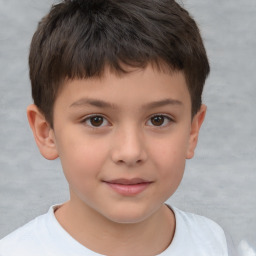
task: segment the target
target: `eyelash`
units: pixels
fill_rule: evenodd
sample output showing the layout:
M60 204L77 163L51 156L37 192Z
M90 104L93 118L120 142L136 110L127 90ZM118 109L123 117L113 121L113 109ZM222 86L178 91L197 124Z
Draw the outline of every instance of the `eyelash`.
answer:
M95 129L107 126L110 126L110 122L107 119L107 118L100 114L94 114L96 115L92 115L88 116L81 121L81 123L85 123L88 126ZM168 126L169 123L174 122L173 117L172 119L169 115L163 114L156 114L154 115L149 117L149 118L146 123L146 125L156 127L164 127ZM147 124L150 122L152 123L153 118L163 118L163 124L157 125L151 124ZM94 118L98 118L102 119L102 123L99 124L99 126L95 125L92 124L92 119ZM99 119L98 121L100 121ZM107 121L107 125L106 123Z
M152 116L151 116L146 123L147 124L149 122L153 123L152 122L153 118L163 118L163 124L158 125L154 125L154 124L148 126L158 127L159 127L159 128L168 126L171 122L174 122L173 117L172 119L169 115L163 114L156 114Z
M95 129L102 127L109 126L110 123L109 122L107 119L107 118L100 114L94 114L96 115L92 115L88 116L81 121L81 123L84 123L88 126ZM105 122L109 123L106 125L106 124L102 126L102 124L101 124L98 126L93 125L91 122L93 118L101 118L103 120L103 124Z

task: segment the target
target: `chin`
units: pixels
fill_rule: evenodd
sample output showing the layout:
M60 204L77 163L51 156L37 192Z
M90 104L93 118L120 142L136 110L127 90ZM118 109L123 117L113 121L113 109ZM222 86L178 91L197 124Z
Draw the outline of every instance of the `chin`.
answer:
M106 216L109 220L115 223L120 224L135 224L140 223L147 219L147 217L143 216Z
M104 214L106 218L113 222L120 224L134 224L142 222L149 218L153 213L154 212L144 209L143 209L140 207L135 207L131 208L125 207L125 208L118 209L120 208L114 208L113 211L109 212L108 214Z

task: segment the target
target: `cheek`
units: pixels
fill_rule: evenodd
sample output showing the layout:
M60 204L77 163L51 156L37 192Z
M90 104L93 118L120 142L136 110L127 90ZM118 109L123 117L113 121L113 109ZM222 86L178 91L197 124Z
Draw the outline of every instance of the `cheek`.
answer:
M170 167L174 165L178 165L183 162L186 158L187 149L188 143L188 136L178 136L173 135L165 138L162 138L158 140L153 140L150 147L151 151L152 158L159 159L159 163L164 165L165 164L170 166Z
M183 177L184 173L185 165L186 160L184 156L184 150L182 150L176 148L172 148L171 148L170 144L169 147L166 147L165 150L159 150L158 159L156 165L156 170L158 170L158 174L157 172L159 184L158 190L161 197L162 201L165 201L173 195L179 186Z
M74 137L67 140L61 140L61 144L59 146L59 154L62 165L63 170L66 177L69 182L73 182L77 183L84 182L89 182L89 180L98 175L106 159L107 155L107 143L102 143L102 140L93 140L93 141L89 138L84 138L81 136L76 136L80 139Z
M155 142L151 149L151 158L154 162L156 170L158 170L158 174L164 179L168 180L168 182L179 183L182 178L184 172L186 159L187 144L187 140L183 136L177 137L179 136L173 136L175 137L165 139L161 141Z

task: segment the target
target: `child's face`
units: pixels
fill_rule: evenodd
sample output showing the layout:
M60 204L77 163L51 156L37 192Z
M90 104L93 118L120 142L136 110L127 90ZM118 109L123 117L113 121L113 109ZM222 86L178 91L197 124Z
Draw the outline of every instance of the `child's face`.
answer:
M183 72L168 73L160 72L150 66L143 70L136 70L120 78L107 70L103 78L99 79L76 80L68 81L58 95L54 107L54 140L57 153L60 157L64 172L70 186L71 196L71 202L93 210L110 220L121 223L134 223L144 220L158 210L167 199L172 195L179 185L183 175L186 158L191 158L196 144L197 135L200 125L200 120L191 121L191 101L184 77Z

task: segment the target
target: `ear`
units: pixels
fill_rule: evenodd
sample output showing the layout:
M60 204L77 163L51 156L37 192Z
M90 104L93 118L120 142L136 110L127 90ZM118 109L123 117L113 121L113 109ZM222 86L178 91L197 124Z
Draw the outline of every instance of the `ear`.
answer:
M35 140L40 152L45 158L49 160L53 160L57 158L58 154L55 142L54 132L50 125L46 120L44 116L36 106L36 105L32 104L27 107L27 115L29 124L33 132L33 133Z
M201 105L201 108L193 118L191 126L191 130L190 134L189 141L186 158L189 159L193 158L195 149L197 144L199 133L200 128L204 120L207 108L206 105Z

